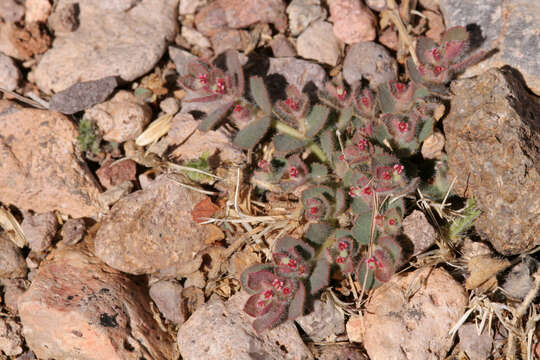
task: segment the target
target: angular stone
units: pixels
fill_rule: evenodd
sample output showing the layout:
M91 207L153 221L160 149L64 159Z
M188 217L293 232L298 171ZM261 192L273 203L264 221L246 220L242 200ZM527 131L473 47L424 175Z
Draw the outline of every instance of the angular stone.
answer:
M447 27L474 24L475 39L479 42L480 32L483 39L480 48L487 51L497 49L496 53L474 66L467 69L462 76L467 77L480 74L493 67L512 66L522 73L529 89L540 96L540 59L537 55L540 51L540 1L512 0L502 2L498 0L488 0L480 2L473 0L440 0L440 7Z
M451 91L456 95L452 98L449 115L443 121L446 143L450 179L457 178L453 189L457 194L474 198L482 213L475 223L477 232L494 246L496 250L505 255L518 254L540 244L540 147L540 101L529 94L517 75L509 68L499 70L493 69L476 78L459 80L453 83Z
M398 35L396 30L389 27L383 31L379 36L379 42L383 45L392 50L397 51L399 43L399 40Z
M471 360L483 360L489 358L493 344L493 338L486 326L479 336L477 329L477 325L469 323L461 326L458 331L458 335L460 340L458 345L461 350L466 353L468 358Z
M20 79L20 72L15 63L9 56L0 53L0 87L7 89L7 90L12 91L16 89L19 83Z
M377 11L381 11L385 9L387 4L386 5L386 0L365 0L366 5L371 9Z
M67 4L61 8L57 7L53 13L49 17L47 21L49 26L55 33L64 32L70 32L74 31L78 28L79 24L78 12L78 4L74 3L70 4Z
M23 333L28 345L39 358L72 359L133 359L146 358L168 360L177 356L174 346L174 340L165 332L160 329L147 307L150 300L145 290L124 274L107 266L89 252L85 246L79 245L55 251L48 261L41 265L29 289L19 300L19 314L24 328Z
M25 23L38 22L46 22L52 7L51 3L47 0L33 0L25 2Z
M109 189L122 183L128 181L136 180L136 162L130 159L126 159L118 162L114 162L111 158L103 163L101 167L96 171L96 175L97 175L101 183L105 188Z
M289 85L294 85L301 91L307 86L313 85L318 88L323 88L325 82L327 78L325 70L318 64L308 61L291 57L285 58L270 58L267 75L277 74L283 76Z
M105 140L120 143L130 140L134 140L142 133L146 126L150 122L152 115L151 108L132 93L121 89L113 98L108 101L97 105L89 109L85 113L85 118L95 122L102 133Z
M55 236L58 225L58 220L54 213L50 212L40 214L25 216L21 224L21 227L31 249L36 252L41 252L47 249L51 245L53 237Z
M49 47L51 42L51 38L40 24L35 22L26 24L26 27L23 28L13 23L4 23L0 22L0 51L9 56L21 60L28 60L35 55L44 53Z
M393 359L397 360L418 359L443 359L453 343L453 339L447 335L449 331L461 317L467 304L467 296L461 285L442 269L425 268L409 273L405 277L394 276L390 282L374 291L371 300L367 306L364 318L365 324L364 346L371 359ZM411 291L411 285L414 290L408 298L402 295L407 291Z
M101 103L107 99L117 86L117 80L115 76L112 76L93 81L80 82L68 88L53 95L49 104L49 109L66 114L73 114L77 112L85 110L97 104Z
M281 0L215 0L223 8L228 26L232 28L243 28L256 23L273 23L278 30L285 30L287 24L287 20L285 14L285 3Z
M18 1L14 0L4 0L0 2L0 17L6 22L12 22L12 23L20 21L23 18L25 9L23 4L22 6Z
M181 31L181 35L186 39L188 43L194 46L198 46L203 48L207 48L211 46L210 41L202 34L196 30L192 28L185 26L183 26Z
M4 306L11 314L18 315L18 302L20 297L26 290L29 285L29 282L21 278L9 279L0 279L0 283L3 287L4 293Z
M326 11L321 6L320 0L293 0L288 6L286 11L289 19L289 28L292 36L296 36L306 29L310 24L319 19L324 20L326 17Z
M64 224L61 231L62 239L62 243L69 246L74 245L81 241L84 236L86 232L86 227L84 219L68 219Z
M343 45L334 34L331 24L325 21L319 21L312 24L298 37L297 44L297 51L300 56L308 59L312 59L334 66L336 65L343 49Z
M149 293L151 298L156 304L159 310L166 319L171 321L176 324L182 324L185 320L183 308L184 305L182 295L183 286L175 280L167 281L169 280L163 280L155 283L150 286Z
M179 15L195 14L195 13L199 7L205 6L208 2L208 0L180 0L179 7Z
M422 253L434 244L437 238L437 234L434 228L427 220L423 212L418 210L415 210L403 220L403 233L410 239L414 246L413 254L416 255Z
M315 356L319 360L369 360L362 349L351 344L328 345L324 344L324 345L319 347L319 354Z
M27 273L27 269L25 260L20 251L18 247L8 238L6 234L0 232L0 278L12 278L25 277Z
M224 359L251 360L255 358L269 360L279 360L288 359L309 360L314 358L301 339L296 328L291 321L257 335L251 324L252 318L243 312L244 303L250 297L246 292L240 292L224 302L217 297L213 297L201 307L179 328L177 341L179 349L184 360L220 360Z
M176 276L184 276L198 269L201 263L201 253L207 247L205 240L209 233L208 227L196 224L191 218L190 213L194 205L203 199L204 195L198 192L184 188L165 175L161 175L143 190L137 191L123 198L114 205L109 213L102 221L101 226L96 235L95 246L96 255L112 267L131 274L147 274L165 271Z
M94 216L102 209L97 200L99 189L90 171L80 159L75 147L78 130L72 121L62 114L50 111L33 109L24 109L14 103L7 101L0 101L0 201L6 204L12 204L24 210L33 210L40 213L56 210L73 217Z
M376 36L376 28L377 20L374 14L359 0L329 0L328 4L332 21L334 25L333 28L335 35L341 40L347 44L351 44L364 41L373 41Z
M249 32L242 30L230 29L226 29L215 34L211 37L211 41L214 51L216 55L220 54L230 49L237 50L241 50L247 47L249 42Z
M343 76L346 81L351 84L364 78L368 80L371 88L376 89L379 85L387 83L389 81L397 79L397 62L383 46L373 42L360 42L349 47L343 65Z
M313 306L313 311L312 311L306 315L300 317L295 320L310 339L315 342L323 341L325 339L332 336L336 337L338 335L345 332L345 324L344 313L340 311L330 302L323 302L319 300L315 300Z
M170 115L174 115L179 111L180 107L179 101L175 98L173 97L169 97L161 101L159 105L161 110L165 113Z
M0 351L4 353L9 356L15 356L22 353L22 349L23 341L21 334L21 325L13 320L11 319L0 318Z
M281 35L276 35L272 40L270 44L271 46L274 57L292 57L296 56L296 51L294 46L285 36Z
M443 134L438 131L434 131L431 135L426 138L422 144L421 151L422 156L426 159L442 159L443 151L445 143L445 138Z
M218 1L213 1L208 4L201 9L200 10L195 17L195 25L198 31L207 36L211 36L222 30L227 27L227 21L225 11L221 6Z
M187 65L197 59L197 57L187 51L172 46L168 48L170 57L173 61L175 65L176 69L180 76L185 76L187 73Z
M80 25L75 32L57 33L52 47L41 59L35 70L36 84L45 92L57 92L65 89L78 82L95 80L109 76L118 76L127 81L132 81L152 69L162 56L166 48L167 42L173 40L177 32L177 20L178 0L144 0L122 4L105 0L80 2ZM58 2L57 7L61 8L71 2L70 0L63 0Z

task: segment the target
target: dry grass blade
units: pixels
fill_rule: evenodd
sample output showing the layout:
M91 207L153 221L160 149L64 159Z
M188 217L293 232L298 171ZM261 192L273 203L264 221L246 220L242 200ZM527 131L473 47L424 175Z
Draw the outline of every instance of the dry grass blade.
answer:
M4 231L13 235L8 237L20 248L24 247L27 243L26 238L19 224L15 218L8 209L4 208L5 207L0 207L0 225L4 230Z
M150 144L157 140L168 132L171 126L173 115L169 114L165 114L157 119L149 125L145 131L138 137L135 142L137 146L145 146Z
M31 106L40 109L48 109L49 107L47 102L35 96L38 99L34 100L33 100L18 94L12 91L7 90L7 89L0 87L0 92L2 92L8 94L12 96L18 100Z

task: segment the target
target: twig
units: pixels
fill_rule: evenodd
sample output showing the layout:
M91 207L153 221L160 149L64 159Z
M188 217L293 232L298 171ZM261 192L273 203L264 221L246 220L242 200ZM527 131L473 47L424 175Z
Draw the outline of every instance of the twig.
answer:
M48 109L48 104L44 100L40 99L44 104L35 100L33 100L18 94L14 92L1 87L0 88L0 92L2 92L8 94L12 96L18 100L36 108L41 109Z

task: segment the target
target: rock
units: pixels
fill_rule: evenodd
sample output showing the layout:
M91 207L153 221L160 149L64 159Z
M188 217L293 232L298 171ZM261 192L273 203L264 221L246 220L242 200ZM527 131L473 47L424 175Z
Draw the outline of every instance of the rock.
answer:
M152 112L149 106L141 101L137 96L130 92L121 89L113 98L106 102L96 105L85 112L85 118L96 123L102 133L105 140L120 143L130 140L134 140L142 133L146 126L150 121L152 116Z
M165 113L170 115L174 115L179 111L180 107L179 101L175 98L173 97L169 97L161 101L159 105L161 110Z
M0 201L6 204L12 204L23 210L33 210L38 213L48 212L55 210L73 217L92 216L103 210L97 200L99 189L91 173L81 160L75 147L78 130L72 121L64 115L51 111L23 108L9 101L0 101Z
M0 22L0 51L9 56L21 60L28 60L37 54L41 54L49 48L51 40L49 36L41 25L35 22L27 24L24 29L13 23L4 23Z
M29 348L33 350L39 358L72 359L133 359L146 358L167 360L177 357L172 338L158 326L147 307L150 300L143 288L138 285L126 275L107 266L89 252L85 246L78 245L57 250L40 267L29 289L19 300L19 314L24 328L23 333Z
M0 318L0 351L9 356L13 356L21 354L23 352L22 348L23 340L21 334L21 327L18 323L11 319Z
M206 37L196 30L192 28L183 25L181 33L183 37L187 40L189 44L196 46L202 47L203 48L207 48L211 46L210 42Z
M349 341L352 342L362 343L365 333L365 329L364 320L363 316L359 315L351 315L346 325L346 330Z
M279 34L273 38L270 44L271 46L274 57L292 57L296 56L296 51L294 45L283 35Z
M479 29L484 40L481 44L480 49L489 51L496 48L498 51L480 63L466 70L462 76L467 77L480 74L493 67L500 67L507 65L514 67L522 74L529 88L536 94L540 96L540 59L537 55L540 51L540 2L523 0L513 0L501 2L497 0L490 0L484 1L480 4L473 0L440 0L440 8L447 27L474 24L477 32ZM478 32L475 37L478 41Z
M133 187L133 183L130 181L125 181L111 188L104 192L99 195L99 200L102 205L107 208L117 202L122 198L127 195L132 191Z
M221 31L227 27L227 21L225 11L221 6L218 1L211 2L200 10L195 17L194 23L198 31L207 36L211 36Z
M319 354L315 356L319 360L369 360L361 349L350 344L328 345L324 345L319 347Z
M233 254L230 258L228 264L228 271L233 277L239 281L241 281L241 275L246 268L259 262L258 256L252 246L246 246L242 251L238 251Z
M534 275L540 265L537 260L530 256L524 256L518 264L514 265L504 279L501 286L507 296L516 299L523 300L535 286L535 279Z
M48 212L46 213L31 215L25 215L21 225L21 227L31 249L36 252L42 252L50 246L58 228L58 220L56 216L53 212Z
M148 274L167 270L177 276L184 276L198 269L201 263L201 252L207 247L204 243L209 231L206 227L196 224L191 218L189 214L194 205L205 197L202 194L182 187L165 175L161 175L143 190L137 191L123 198L114 205L108 215L102 220L102 224L96 235L95 244L96 255L112 267L131 274Z
M187 318L199 308L204 305L205 299L204 292L200 288L192 287L185 287L182 292L182 296L184 299L185 306L184 311L184 317Z
M372 299L367 305L364 317L365 323L365 332L363 344L370 358L374 360L383 359L405 360L410 359L443 359L453 343L453 339L447 335L449 331L461 317L467 304L467 296L462 286L443 270L438 268L424 268L410 273L403 277L394 276L388 285L384 285L373 292ZM411 292L412 296L406 297L402 295L412 287L415 291Z
M24 353L16 358L16 360L37 360L34 353L32 351L28 351Z
M287 20L285 13L285 3L281 0L215 0L225 12L225 16L228 26L232 28L244 28L256 23L272 23L278 31L282 31L286 30Z
M20 79L20 72L13 60L10 57L0 53L0 87L7 89L8 91L12 91L16 89L19 83Z
M208 2L208 0L180 0L179 7L179 14L182 15L195 14L195 13L200 7L205 6Z
M201 271L196 271L191 274L188 275L186 279L184 284L186 288L193 287L199 288L202 289L206 286L206 281L204 275Z
M324 20L326 17L326 12L321 6L320 0L293 0L288 6L286 10L289 20L289 28L292 36L296 36L303 32L310 24L317 20Z
M18 302L20 297L26 290L28 286L26 280L19 278L15 279L0 279L0 283L4 288L4 306L11 314L16 315L18 314Z
M469 258L469 259L474 257L486 255L490 255L492 252L488 245L484 244L483 242L470 240L472 239L466 236L461 247L459 250L465 259Z
M332 336L334 340L337 335L345 332L345 326L344 313L336 308L331 302L323 302L319 300L315 300L313 306L313 311L305 315L300 317L295 320L310 339L315 342L320 342Z
M49 104L49 109L66 114L73 114L87 109L106 100L109 96L113 92L117 85L117 78L112 76L97 80L77 83L70 87L53 95Z
M461 326L458 331L459 339L459 348L467 354L468 359L473 360L483 360L489 358L493 344L493 338L490 336L488 328L484 328L482 333L479 336L477 329L477 325L469 323Z
M65 245L71 246L76 244L83 239L86 232L86 225L84 219L68 219L64 224L61 231L62 239L62 243Z
M297 44L297 51L300 56L309 59L313 59L333 66L337 65L343 46L342 44L334 35L331 24L325 21L319 21L312 24L298 37Z
M373 41L376 36L376 28L377 20L373 13L359 0L329 0L328 4L333 25L333 31L338 38L347 44L351 44L364 41Z
M198 58L189 52L172 46L169 48L169 56L173 61L175 65L176 69L180 76L185 76L187 73L187 65Z
M103 163L96 173L102 185L107 189L109 189L115 186L119 185L125 181L129 181L136 180L136 162L130 159L124 159L121 161L113 161L111 158Z
M386 0L365 0L366 5L371 9L379 12L385 9L386 7Z
M289 57L287 58L270 58L267 75L278 74L284 77L288 84L295 85L301 92L307 86L313 85L318 88L323 88L327 77L325 70L319 65L309 61Z
M427 18L428 22L429 29L425 35L433 40L437 43L441 42L442 35L445 30L445 26L442 17L439 12L431 11L423 11L422 14Z
M456 81L452 84L451 91L456 95L452 98L449 115L443 121L449 169L448 179L457 178L453 189L456 193L474 198L482 213L475 223L475 227L480 236L489 241L497 251L505 255L518 254L540 244L540 199L537 195L540 190L540 106L538 99L529 94L517 75L509 68L493 69L476 78Z
M74 31L78 28L79 24L78 11L78 6L75 2L71 4L67 4L62 7L57 7L55 11L49 16L48 20L48 25L55 33L59 33L63 32L66 33Z
M201 359L210 360L222 360L224 357L228 359L249 360L256 358L272 360L295 359L301 360L314 358L302 341L297 330L292 322L285 323L271 330L266 331L257 335L251 324L252 318L243 312L243 306L249 295L244 292L240 292L224 302L215 296L196 311L192 315L179 329L177 340L180 352L184 360L197 360Z
M343 65L343 76L346 81L351 84L364 78L368 80L371 88L376 89L379 85L384 84L390 81L397 79L397 62L383 46L373 42L360 42L349 47Z
M211 37L211 43L216 55L224 52L230 49L241 50L247 47L249 42L249 33L243 30L227 29L219 32L215 34Z
M198 130L199 121L195 120L191 114L180 113L173 118L170 130L164 140L169 146L178 145L175 150L171 153L171 157L178 160L186 160L199 159L203 154L208 153L211 165L215 165L224 162L241 163L244 159L244 154L240 151L232 146L230 139L224 132L218 129L205 132Z
M425 8L432 11L438 11L439 9L439 0L419 0L420 5Z
M183 287L176 281L161 280L150 286L149 294L151 298L156 304L159 310L166 319L169 320L178 325L183 323L185 319L183 308L182 293Z
M403 232L412 242L414 246L413 255L419 254L425 251L432 246L437 238L437 234L435 230L426 218L423 212L418 210L415 210L403 220Z
M9 239L5 233L0 233L0 278L12 278L25 277L27 273L27 269L25 260L20 251L18 247Z
M14 23L19 21L23 18L24 14L24 5L21 5L18 1L14 0L4 0L0 2L0 18L4 20L4 22L9 23Z
M51 11L52 6L49 0L33 0L25 2L25 23L38 22L46 22L49 15Z
M442 150L443 151L445 143L445 137L440 131L436 131L426 138L422 144L421 152L422 156L426 159L441 159L443 154Z
M144 0L117 5L106 0L80 2L80 25L75 32L57 32L52 48L41 58L34 72L36 83L43 92L59 92L79 82L94 80L110 76L118 76L126 81L133 81L153 68L166 50L167 41L172 41L177 33L177 18L178 0ZM72 2L69 0L60 0L56 7L61 8Z
M399 42L398 35L396 30L391 28L392 27L389 27L383 31L380 35L379 38L379 42L383 45L392 50L397 51Z

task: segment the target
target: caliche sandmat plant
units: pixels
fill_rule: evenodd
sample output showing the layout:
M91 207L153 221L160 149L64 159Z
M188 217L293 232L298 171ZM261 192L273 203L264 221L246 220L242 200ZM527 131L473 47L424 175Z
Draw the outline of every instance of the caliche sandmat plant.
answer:
M271 263L254 265L245 270L242 276L243 288L252 295L245 305L245 312L256 318L253 325L258 332L303 315L307 297L315 296L329 285L332 273L355 276L364 289L374 288L389 280L404 260L400 243L405 206L404 197L422 185L425 193L444 194L448 185L442 178L444 171L437 171L431 183L422 184L410 157L417 153L422 143L433 131L438 100L436 96L455 73L473 60L463 60L468 42L468 35L464 28L454 28L445 33L440 46L425 38L419 39L416 51L421 64L408 63L410 83L391 81L373 90L356 83L349 87L342 84L329 83L318 92L318 102L311 103L307 95L291 85L286 90L286 98L272 104L262 77L252 77L248 80L253 103L244 97L244 76L236 53L231 51L226 54L228 73L200 61L190 66L188 75L180 82L188 92L188 99L201 102L218 101L219 105L201 121L200 129L205 130L214 128L228 116L240 128L232 142L241 149L251 150L271 134L272 158L260 158L252 175L253 183L266 190L288 193L301 191L300 200L303 206L303 220L309 223L303 240L285 236L277 240L273 247Z

